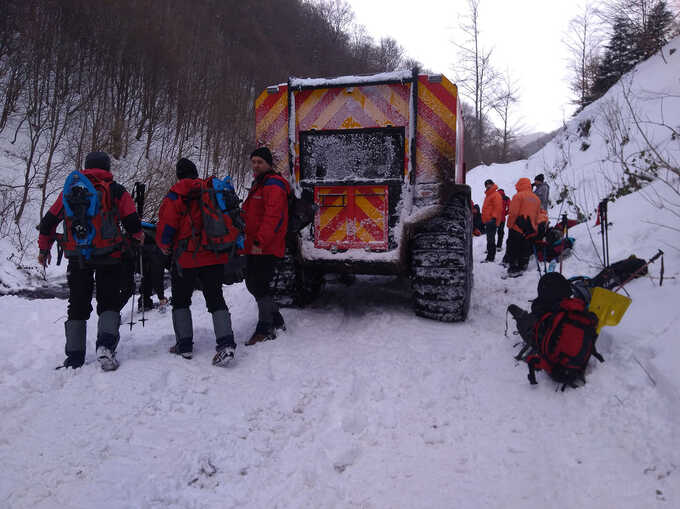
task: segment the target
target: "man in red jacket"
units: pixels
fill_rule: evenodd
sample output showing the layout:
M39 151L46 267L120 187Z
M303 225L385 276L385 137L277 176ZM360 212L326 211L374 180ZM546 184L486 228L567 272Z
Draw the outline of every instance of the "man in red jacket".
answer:
M208 310L211 314L216 338L216 352L211 363L217 366L226 366L234 357L236 347L231 322L230 314L222 293L222 285L224 266L228 261L228 253L209 250L202 242L203 221L201 207L203 181L199 179L196 167L189 159L181 158L176 165L177 184L173 185L161 204L156 232L156 242L165 255L172 255L173 261L171 270L172 310L172 319L177 343L169 351L191 360L193 352L193 327L190 307L192 295L197 278L200 282Z
M245 249L247 257L246 286L257 302L259 315L256 330L246 345L250 346L259 342L276 338L276 329L285 329L284 321L273 298L272 285L277 261L283 257L285 252L285 240L288 224L288 199L290 187L286 179L273 170L273 159L270 150L265 147L260 147L251 154L251 162L254 178L249 194L243 205L243 218L246 224Z
M84 257L75 242L77 220L65 213L64 192L60 193L56 201L42 219L39 228L39 263L44 266L50 265L51 257L51 247L56 237L56 229L61 221L65 221L64 236L64 250L68 259L67 278L69 293L67 320L65 324L66 345L64 367L79 368L84 364L86 349L86 325L92 311L91 300L95 280L98 321L98 330L96 344L96 354L103 370L110 371L117 369L119 365L115 352L119 339L120 314L121 254L124 241L119 223L123 225L127 233L140 243L142 239L141 223L132 198L122 185L115 182L110 171L110 158L105 152L92 152L86 156L83 174L91 183L99 186L100 200L98 217L92 218L91 222L95 235L89 247L89 256Z

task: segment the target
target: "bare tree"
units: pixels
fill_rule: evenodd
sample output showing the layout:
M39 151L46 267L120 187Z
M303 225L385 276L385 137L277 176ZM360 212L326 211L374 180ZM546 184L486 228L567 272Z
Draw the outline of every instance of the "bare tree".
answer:
M498 116L501 122L501 127L498 129L500 142L499 145L499 156L500 162L505 162L509 161L510 151L512 145L516 138L519 128L517 123L512 120L512 111L513 107L519 100L519 85L512 77L509 70L499 77L496 91L496 95L493 102L493 109Z
M574 95L573 103L577 105L579 111L592 101L591 94L597 75L599 60L599 49L602 39L602 33L601 24L597 15L597 10L593 3L586 3L579 14L571 19L563 40L569 51L569 67L571 71L570 87Z
M460 29L466 40L454 43L458 51L458 59L455 64L454 69L456 80L463 90L473 101L474 118L475 122L472 149L474 162L482 162L482 149L486 129L485 114L492 106L491 95L497 75L491 64L492 49L486 49L483 45L481 39L480 12L480 0L468 0L468 10L467 14L460 24Z

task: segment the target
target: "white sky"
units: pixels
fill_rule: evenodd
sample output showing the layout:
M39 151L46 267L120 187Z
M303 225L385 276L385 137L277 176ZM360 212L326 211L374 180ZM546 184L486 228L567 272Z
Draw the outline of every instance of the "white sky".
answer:
M524 132L541 131L547 132L560 127L563 119L569 117L573 110L568 87L567 52L562 41L569 22L579 11L579 2L575 0L481 0L480 26L482 42L487 47L493 47L493 64L501 71L508 69L520 85L520 102L516 107L515 118L520 121ZM384 36L392 36L404 47L408 55L416 59L429 69L453 79L457 51L451 41L458 35L462 43L464 37L458 33L459 19L467 13L467 0L349 0L356 14L356 22L365 26L371 36L378 40Z

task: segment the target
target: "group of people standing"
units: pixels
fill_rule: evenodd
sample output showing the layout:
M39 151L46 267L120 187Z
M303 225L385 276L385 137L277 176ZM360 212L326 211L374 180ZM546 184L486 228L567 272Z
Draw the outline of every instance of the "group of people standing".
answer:
M510 199L490 178L485 181L485 197L481 212L481 226L478 230L484 229L487 239L487 255L483 263L494 262L497 250L502 250L502 244L506 223L508 230L506 252L502 261L508 268L508 277L516 277L522 274L527 267L532 250L531 243L547 225L548 220L547 211L549 204L549 187L541 173L534 178L533 186L529 179L524 177L519 179L515 186L517 193Z
M175 164L177 181L169 190L160 207L154 245L171 262L172 322L176 341L169 351L189 360L193 354L193 326L190 306L193 291L198 286L203 294L212 319L216 343L213 365L225 367L234 357L236 345L229 311L222 292L226 265L235 257L246 256L246 286L257 302L259 315L256 329L245 345L251 345L276 338L276 330L285 329L285 323L273 298L272 287L277 260L284 256L288 217L288 199L290 188L287 180L274 170L272 154L266 147L259 147L250 156L254 180L240 213L243 225L243 248L220 251L208 242L210 225L201 201L207 180L200 179L195 164L184 157ZM64 220L64 253L68 259L67 278L69 289L64 367L78 368L84 364L86 349L86 325L92 311L91 301L95 285L98 317L96 356L103 370L110 371L119 368L116 352L119 339L121 289L125 282L123 260L124 250L141 250L145 240L140 217L129 193L113 179L108 153L92 152L86 158L82 174L94 187L99 199L95 217L90 217L91 232L85 258L77 245L84 226L74 215L68 198L63 191L41 221L38 262L45 267L51 262L51 248L57 236L56 227Z

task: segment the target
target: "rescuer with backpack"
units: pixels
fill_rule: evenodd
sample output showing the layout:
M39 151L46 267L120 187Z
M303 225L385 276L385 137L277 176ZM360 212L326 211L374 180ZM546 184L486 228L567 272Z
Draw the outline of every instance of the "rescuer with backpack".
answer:
M498 227L504 221L503 204L503 200L498 191L498 187L491 179L487 179L484 184L485 186L485 197L482 208L481 219L485 229L487 238L487 256L484 262L493 262L495 258L496 246L496 234Z
M84 364L86 349L86 326L92 310L91 301L95 281L98 319L96 351L97 358L103 370L110 371L117 369L119 365L115 353L119 338L120 313L121 257L124 241L120 225L138 243L142 241L141 223L132 198L123 186L114 181L110 169L110 158L105 152L92 152L86 156L83 172L72 172L67 179L63 190L40 222L39 251L38 261L45 267L51 262L51 246L56 237L56 228L61 221L65 222L63 238L63 248L68 261L67 278L69 289L68 311L65 326L66 345L64 367L78 368Z
M508 311L516 321L518 331L525 344L515 359L525 361L529 368L528 378L531 384L537 384L535 371L543 370L557 382L563 384L562 391L568 386L575 387L578 381L585 381L585 371L591 356L595 357L601 362L605 361L595 347L597 336L598 317L588 310L586 302L580 298L571 298L572 290L571 284L558 272L549 272L540 278L537 289L538 297L532 301L530 313L513 304L508 307Z
M516 277L522 274L527 267L531 251L530 239L536 236L538 225L537 221L540 208L540 200L531 190L531 184L528 178L520 178L516 184L517 193L513 197L510 203L508 219L507 218L508 234L507 259L510 266L508 272L508 277Z
M243 205L243 213L246 226L245 251L247 256L246 287L255 298L258 306L258 321L255 332L245 344L249 346L262 341L276 339L276 329L285 329L284 321L273 298L272 285L278 260L284 257L285 249L285 240L288 227L288 202L290 187L286 179L273 170L273 159L270 150L265 147L259 147L250 155L254 178L249 194Z
M156 242L166 256L171 256L172 319L177 343L169 351L191 360L193 352L193 327L190 306L195 283L199 279L208 310L211 314L216 338L216 352L211 363L217 366L226 366L234 357L236 346L233 333L230 314L222 293L223 270L231 254L235 253L241 233L238 200L231 185L212 177L205 180L199 179L195 163L183 157L176 165L177 183L172 186L161 204L156 232Z

